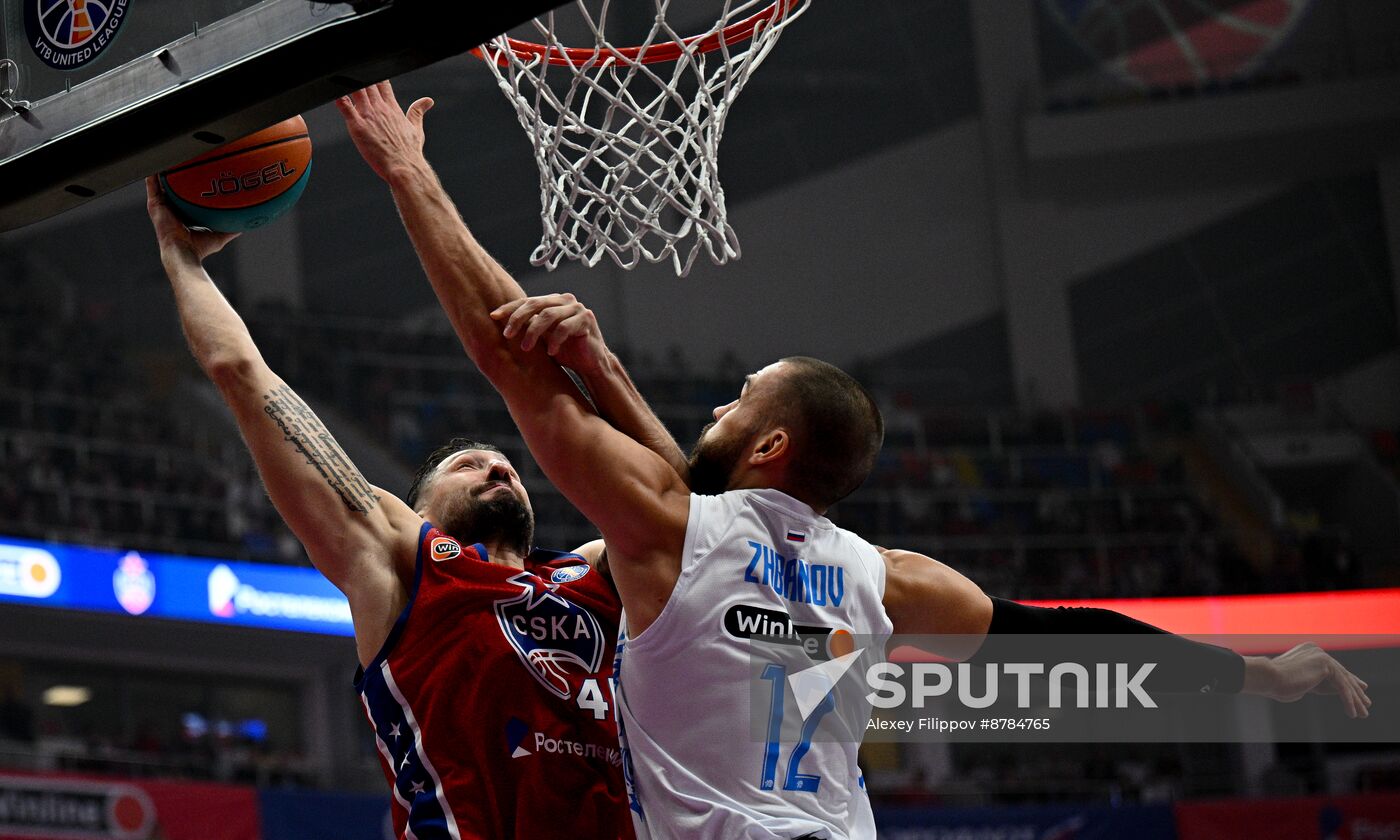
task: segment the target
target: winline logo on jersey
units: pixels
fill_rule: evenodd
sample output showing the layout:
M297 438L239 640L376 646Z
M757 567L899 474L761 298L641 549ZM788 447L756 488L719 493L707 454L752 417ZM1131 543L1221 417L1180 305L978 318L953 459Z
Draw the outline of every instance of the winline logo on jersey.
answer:
M746 637L750 645L751 738L768 745L763 754L774 757L791 745L793 761L800 761L820 742L902 741L1177 742L1182 740L1224 743L1259 741L1302 743L1322 741L1400 743L1400 721L1376 715L1360 720L1349 720L1337 696L1309 695L1296 704L1303 712L1272 717L1261 698L1218 690L1219 674L1204 673L1199 659L1186 655L1175 638L1155 635L1093 636L999 636L990 656L980 637L934 636L867 637L776 619ZM1248 654L1278 654L1307 640L1320 645L1361 676L1400 673L1400 637L1345 637L1297 638L1236 636L1213 638L1210 643ZM746 629L755 618L745 613Z

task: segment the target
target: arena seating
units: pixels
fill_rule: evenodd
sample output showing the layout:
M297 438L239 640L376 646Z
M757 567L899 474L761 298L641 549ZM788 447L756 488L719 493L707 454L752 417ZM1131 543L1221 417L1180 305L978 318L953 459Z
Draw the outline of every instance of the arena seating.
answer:
M1191 440L1189 413L1160 408L1023 415L1002 411L951 410L921 403L915 391L892 389L880 394L888 422L887 444L872 479L832 512L835 519L883 543L922 550L969 574L994 594L1023 598L1136 596L1258 591L1263 585L1194 487L1182 457ZM270 508L237 436L171 408L177 389L153 380L148 365L127 357L98 312L50 305L49 317L18 324L19 313L41 305L20 293L5 308L11 338L0 373L0 469L25 479L4 485L0 529L14 535L277 562L306 563L304 555ZM308 396L338 407L411 468L436 444L460 433L499 443L518 463L533 493L541 544L572 545L592 538L593 530L532 466L502 404L441 324L385 326L382 322L302 317L266 308L249 317L259 345L274 368ZM715 405L728 401L746 369L732 357L713 372L694 372L677 349L662 359L630 359L635 379L679 441L691 441ZM1303 579L1270 576L1268 590L1300 588Z
M1266 578L1241 554L1189 467L1194 448L1191 412L1180 406L1025 414L999 410L951 409L922 402L916 389L894 386L878 391L887 422L886 446L869 482L831 512L834 519L882 543L924 551L969 575L992 594L1016 598L1126 597L1273 591L1344 584L1307 573L1306 541L1279 534L1276 566ZM0 531L17 536L276 562L308 563L303 552L272 509L231 426L202 422L199 413L179 410L180 382L205 388L189 359L137 359L95 307L58 305L22 285L0 305L0 470L20 480L0 484ZM262 309L248 317L259 345L272 366L310 399L335 406L410 469L436 444L460 433L500 444L521 469L537 513L540 544L572 546L595 536L590 526L545 480L530 460L503 405L440 322L396 325ZM1144 748L1135 763L1058 750L999 755L956 747L951 754L960 784L931 793L905 747L867 746L867 760L888 804L1142 800L1229 792L1228 781L1184 773L1173 749ZM11 735L5 751L10 765L293 784L300 779L296 754L206 734L187 743L161 744L113 732L39 734L42 750ZM660 359L639 355L627 361L640 388L679 440L690 442L717 405L731 400L747 368L731 355L713 371L697 371L677 349ZM1383 459L1387 438L1374 436Z
M1051 413L1034 416L983 410L951 411L920 403L913 391L881 392L888 429L884 453L867 485L832 511L834 519L881 542L926 551L973 576L995 594L1021 598L1134 596L1254 591L1260 584L1199 498L1186 473L1180 448L1190 441L1189 413L1155 407L1131 411ZM502 403L465 359L457 341L441 324L387 328L381 322L301 318L275 310L259 312L254 329L266 355L290 380L347 409L412 465L439 442L459 433L501 443L522 465L538 513L541 543L569 544L591 538L590 528L529 464ZM729 356L713 371L694 371L678 348L659 360L642 354L628 360L635 381L679 441L690 443L716 406L730 400L747 369ZM1269 588L1295 588L1302 583L1274 579ZM301 371L337 372L333 375L297 376Z
M14 536L276 562L303 562L301 550L285 532L263 494L241 442L227 429L208 427L181 409L170 381L136 358L101 304L77 302L74 295L45 293L19 273L0 303L0 473L12 479L0 483L0 532Z

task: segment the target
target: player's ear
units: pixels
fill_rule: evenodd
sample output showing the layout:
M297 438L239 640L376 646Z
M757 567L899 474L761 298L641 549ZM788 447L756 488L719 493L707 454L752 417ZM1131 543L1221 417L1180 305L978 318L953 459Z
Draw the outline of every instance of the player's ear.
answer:
M755 442L749 456L748 461L750 465L757 466L779 462L790 454L792 449L792 443L791 436L785 428L777 427L763 434Z

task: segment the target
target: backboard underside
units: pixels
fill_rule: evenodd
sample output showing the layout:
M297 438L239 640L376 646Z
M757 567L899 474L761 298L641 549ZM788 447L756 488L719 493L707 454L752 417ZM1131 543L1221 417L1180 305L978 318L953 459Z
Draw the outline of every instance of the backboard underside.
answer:
M73 208L93 198L218 145L327 102L347 92L463 52L560 3L550 0L479 6L445 21L443 4L424 0L353 3L314 3L307 0L205 0L193 4L143 0L3 0L5 57L0 95L0 231L14 229Z

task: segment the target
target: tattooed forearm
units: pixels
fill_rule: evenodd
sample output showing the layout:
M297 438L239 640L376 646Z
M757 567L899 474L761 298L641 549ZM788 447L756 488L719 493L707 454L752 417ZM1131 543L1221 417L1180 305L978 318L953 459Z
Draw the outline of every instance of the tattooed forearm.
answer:
M374 489L357 469L307 404L285 383L265 394L265 413L281 430L285 440L292 444L322 476L350 510L359 513L367 513L378 505L379 501Z

